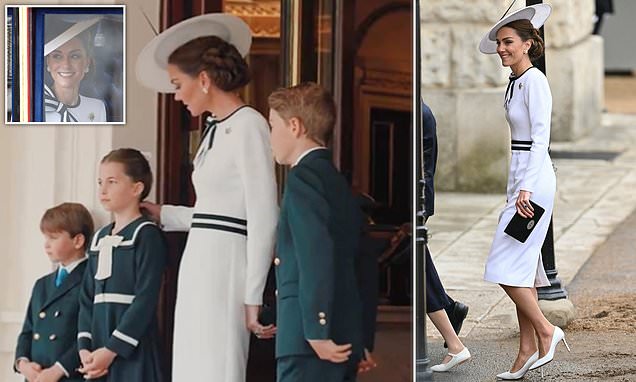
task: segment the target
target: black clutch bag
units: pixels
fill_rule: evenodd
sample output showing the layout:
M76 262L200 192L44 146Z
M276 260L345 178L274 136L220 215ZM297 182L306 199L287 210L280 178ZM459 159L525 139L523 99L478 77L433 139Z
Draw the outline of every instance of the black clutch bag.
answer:
M506 227L504 232L520 242L525 244L525 242L536 226L545 211L545 209L532 201L530 203L534 209L534 216L531 218L527 218L523 217L517 212Z

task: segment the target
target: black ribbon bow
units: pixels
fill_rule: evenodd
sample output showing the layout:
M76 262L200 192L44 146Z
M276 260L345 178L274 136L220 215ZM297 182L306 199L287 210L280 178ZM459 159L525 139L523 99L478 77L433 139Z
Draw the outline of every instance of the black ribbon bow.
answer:
M46 85L44 85L44 100L45 106L53 109L60 114L61 118L61 122L78 122L77 118L68 110L68 106L63 103L59 101L51 89Z

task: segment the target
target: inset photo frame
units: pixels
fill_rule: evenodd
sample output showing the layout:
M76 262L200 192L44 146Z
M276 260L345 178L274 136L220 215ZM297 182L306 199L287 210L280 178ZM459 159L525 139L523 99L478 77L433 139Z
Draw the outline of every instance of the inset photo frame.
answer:
M125 124L126 63L125 58L125 5L58 6L6 5L5 10L5 39L6 43L5 66L5 116L7 124Z

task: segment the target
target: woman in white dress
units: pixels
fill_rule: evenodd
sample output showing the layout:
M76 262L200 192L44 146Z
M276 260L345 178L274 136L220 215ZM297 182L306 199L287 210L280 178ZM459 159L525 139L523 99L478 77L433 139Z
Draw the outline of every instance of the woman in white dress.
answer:
M107 115L105 105L102 100L80 94L80 84L90 69L93 60L90 53L90 46L88 29L96 24L101 19L97 17L92 19L79 22L75 24L58 23L47 29L47 42L44 47L44 54L46 58L46 69L52 80L51 86L44 84L44 102L45 122L80 123L107 122Z
M156 37L144 48L137 62L137 77L142 83L159 91L175 93L175 99L184 103L194 117L209 110L215 118L208 118L199 149L194 159L192 179L196 195L195 207L145 204L146 208L158 219L166 231L189 231L179 271L175 318L172 381L195 381L239 382L245 380L250 331L260 338L272 338L276 329L273 325L262 326L257 319L267 275L272 259L278 209L273 157L269 144L269 125L264 117L241 100L237 91L249 82L248 67L243 57L249 50L251 39L249 27L239 18L225 14L207 14L186 20L168 29Z
M515 304L520 330L520 347L516 358L510 370L497 376L501 379L509 380L522 378L526 372L544 365L553 359L556 345L561 341L565 343L563 331L549 322L539 308L536 287L550 285L542 264L541 249L549 226L556 189L556 180L548 150L550 134L552 99L546 76L531 63L543 55L544 45L537 29L544 23L551 11L550 5L542 4L524 8L500 20L481 41L480 50L484 53L496 53L500 56L503 66L510 67L512 72L504 99L505 115L511 130L512 148L510 169L507 186L507 203L501 215L494 239L485 268L485 280L499 284ZM534 210L530 200L545 209L544 214L526 226L532 231L524 243L504 232L514 215L518 214L525 218L534 218Z

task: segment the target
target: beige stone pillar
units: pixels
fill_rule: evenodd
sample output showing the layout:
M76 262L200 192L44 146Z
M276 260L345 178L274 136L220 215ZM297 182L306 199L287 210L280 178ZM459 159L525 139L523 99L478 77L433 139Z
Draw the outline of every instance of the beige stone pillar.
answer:
M553 95L552 141L571 141L586 135L593 129L600 128L603 99L603 80L604 76L603 53L603 42L601 37L592 35L595 5L593 0L565 0L551 2L554 11L545 27L546 45L547 43L546 60L547 74Z
M500 192L505 189L509 143L509 132L503 112L503 87L507 82L507 76L496 56L483 55L478 50L478 43L489 27L501 17L508 1L498 0L478 0L468 3L461 0L432 0L422 2L421 14L422 52L422 96L436 117L439 152L436 186L441 190L481 192Z

